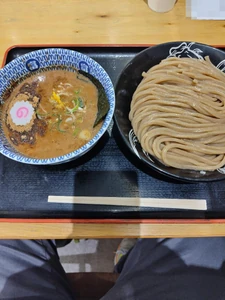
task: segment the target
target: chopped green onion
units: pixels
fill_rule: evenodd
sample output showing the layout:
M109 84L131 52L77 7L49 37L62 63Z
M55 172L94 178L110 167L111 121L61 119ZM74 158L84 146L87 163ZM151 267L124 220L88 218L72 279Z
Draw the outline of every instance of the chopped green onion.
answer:
M37 111L36 110L36 114L38 118L38 119L42 119L46 118L49 114L47 113L40 113Z
M58 121L52 124L51 129L52 129L56 128L59 132L64 133L67 131L61 129L60 126L62 122L61 115L55 115L58 119Z
M67 132L65 130L61 130L60 127L60 123L61 125L62 120L59 120L57 123L57 130L62 133L63 133Z
M80 108L84 108L84 106L85 106L83 101L81 97L78 97L79 106Z
M79 105L79 100L77 99L73 100L71 101L73 101L75 106L73 107L72 112L73 114L77 109L78 111Z
M73 135L74 136L76 137L80 130L78 127L74 130Z

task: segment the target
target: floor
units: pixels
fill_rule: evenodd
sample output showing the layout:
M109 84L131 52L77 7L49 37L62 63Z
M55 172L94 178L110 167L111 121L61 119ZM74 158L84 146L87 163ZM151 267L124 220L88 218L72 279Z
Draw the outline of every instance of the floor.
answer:
M119 239L89 239L87 240L81 240L75 243L73 239L67 246L58 249L60 260L64 268L67 273L78 272L113 272L113 263L115 252L121 240Z

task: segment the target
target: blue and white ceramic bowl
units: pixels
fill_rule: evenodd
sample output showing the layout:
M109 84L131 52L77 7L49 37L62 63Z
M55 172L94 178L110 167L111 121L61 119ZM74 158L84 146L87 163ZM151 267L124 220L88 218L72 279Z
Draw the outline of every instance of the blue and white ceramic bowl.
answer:
M0 121L0 153L9 158L19 162L38 165L61 164L78 158L90 150L98 141L106 131L112 119L115 106L115 95L112 82L105 70L95 61L89 57L81 53L70 50L58 48L49 48L31 52L19 57L7 64L4 68L0 70L0 102L2 102L2 95L11 87L13 83L30 74L35 71L36 72L40 69L53 66L65 66L69 69L72 67L82 70L92 75L101 82L105 90L109 102L110 108L105 118L102 126L96 135L86 144L77 150L62 156L45 159L36 159L27 157L17 152L7 140L1 127L1 118Z

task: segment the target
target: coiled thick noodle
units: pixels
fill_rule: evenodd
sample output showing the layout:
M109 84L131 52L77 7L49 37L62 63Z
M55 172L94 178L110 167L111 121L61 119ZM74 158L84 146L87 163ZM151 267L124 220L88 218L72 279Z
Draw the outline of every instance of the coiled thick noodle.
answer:
M203 60L188 58L180 58L172 57L161 61L161 63L151 68L142 74L143 78L133 95L129 117L134 131L143 149L150 154L166 165L181 169L212 171L225 166L225 74L214 66L207 57Z

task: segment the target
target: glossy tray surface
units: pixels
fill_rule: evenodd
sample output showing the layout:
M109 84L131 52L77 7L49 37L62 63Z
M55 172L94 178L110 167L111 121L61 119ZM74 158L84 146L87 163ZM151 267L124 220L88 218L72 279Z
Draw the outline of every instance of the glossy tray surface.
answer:
M0 155L0 217L15 218L101 218L133 218L137 219L152 218L225 218L225 181L206 183L192 183L179 182L152 171L148 171L126 148L118 133L117 129L114 125L112 132L107 132L91 151L78 160L66 164L55 166L36 166L21 164ZM48 195L101 196L170 198L206 199L208 207L207 212L174 210L165 209L106 206L60 204L47 203ZM65 48L76 50L90 56L103 66L108 73L115 85L118 77L125 65L138 53L147 47L135 46L93 46L65 46ZM9 62L13 59L28 52L45 47L29 47L17 46L6 52L5 63Z

